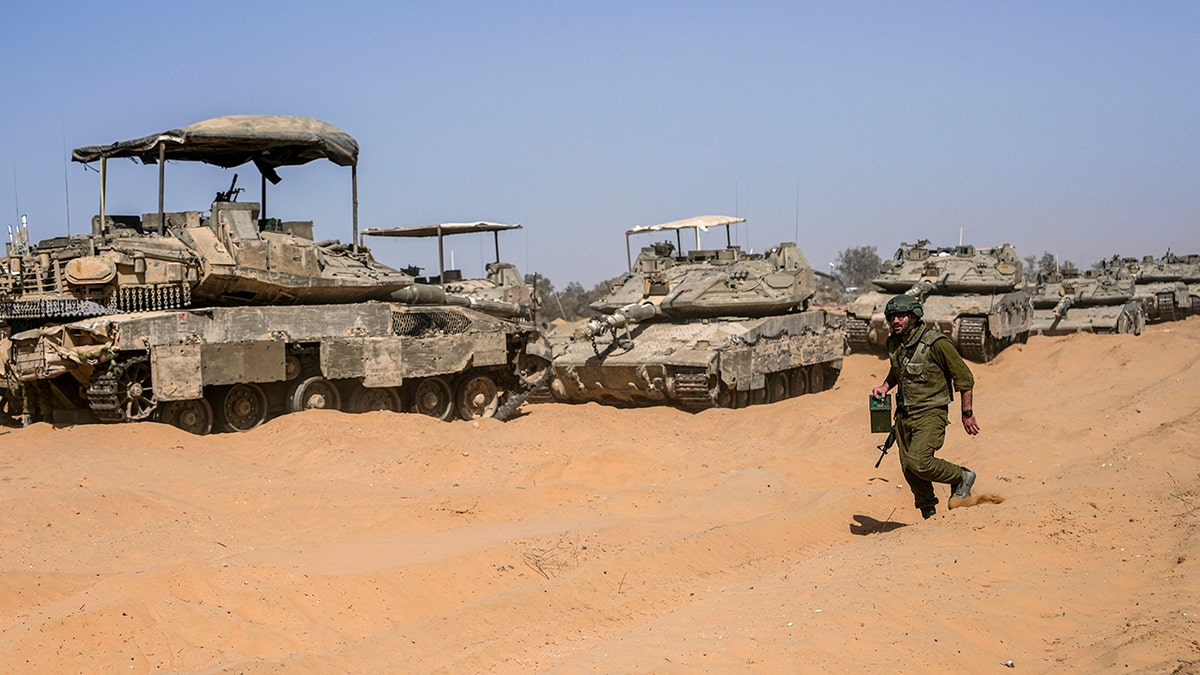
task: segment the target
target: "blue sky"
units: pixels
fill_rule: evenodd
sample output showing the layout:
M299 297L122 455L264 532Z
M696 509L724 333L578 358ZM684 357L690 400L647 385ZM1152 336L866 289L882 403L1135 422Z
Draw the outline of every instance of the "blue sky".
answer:
M360 226L365 229L481 219L523 224L526 229L502 238L502 253L523 270L545 273L560 288L575 280L588 286L625 270L624 229L713 212L746 217L737 242L755 250L794 239L819 269L850 246L871 245L888 257L900 242L926 238L941 246L963 240L981 246L1012 242L1023 256L1050 251L1084 265L1107 256L1200 252L1200 3L1194 2L379 2L33 3L6 3L0 45L0 228L28 214L32 240L85 231L98 208L98 174L64 160L71 148L132 138L227 114L292 114L316 117L352 133L361 145L359 177ZM281 170L284 180L268 197L273 216L314 220L318 238L351 239L349 170L313 164ZM167 210L204 210L233 171L168 166ZM110 172L110 213L156 211L156 169L120 162ZM437 267L433 250L397 240L366 240L383 262ZM471 237L452 240L458 265L470 273L490 251L490 241ZM257 176L241 168L242 201L257 198Z

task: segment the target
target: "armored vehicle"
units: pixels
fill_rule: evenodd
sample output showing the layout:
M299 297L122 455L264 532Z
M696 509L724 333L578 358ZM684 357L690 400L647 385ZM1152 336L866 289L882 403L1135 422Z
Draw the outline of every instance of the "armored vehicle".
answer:
M500 260L499 233L523 228L518 224L510 225L483 221L467 223L446 223L429 226L393 228L371 228L362 232L366 236L409 238L436 238L438 247L438 275L419 276L424 269L416 266L406 267L405 271L415 276L418 283L437 285L454 294L518 304L529 311L526 318L531 318L539 305L532 284L526 284L516 265ZM495 260L486 263L481 277L464 278L462 269L455 269L451 251L451 268L446 268L445 245L444 241L446 236L491 233L493 237Z
M954 342L964 357L979 362L988 362L1007 345L1027 339L1032 326L1033 312L1029 293L1025 291L1021 262L1013 246L1006 244L999 247L979 248L969 245L931 249L926 239L914 245L902 244L893 258L883 264L879 276L871 281L880 290L865 293L847 305L847 347L853 351L878 351L883 349L890 331L884 316L884 308L889 297L902 293L917 297L923 304L925 322L936 327Z
M468 297L414 281L412 276L377 263L357 242L357 142L343 131L309 118L240 116L222 118L136 140L75 149L74 159L101 162L100 213L90 234L53 240L25 250L15 245L5 261L3 298L10 335L4 342L6 379L25 416L64 422L161 420L195 433L248 430L277 414L310 408L411 410L444 419L495 415L549 370L549 346L530 322L502 318L528 313L516 303ZM265 219L266 182L278 182L276 169L323 158L352 169L353 244L313 240L311 223ZM263 202L239 204L235 186L217 196L209 212L166 212L162 200L165 161L201 161L230 169L252 161L262 174ZM141 216L109 216L105 211L106 159L128 156L159 165L159 211Z
M618 279L610 293L590 307L603 314L578 327L570 341L556 345L550 388L555 399L572 402L592 401L619 406L667 404L694 411L712 407L734 407L779 400L829 388L841 371L844 337L840 316L807 307L816 287L812 268L794 243L783 243L760 254L748 254L730 243L730 226L745 219L722 216L703 216L652 226L631 228L626 232L627 258L631 235L674 233L676 244L668 240L643 247L627 273ZM723 226L726 232L725 248L700 248L700 232ZM685 252L681 233L694 232L695 247Z
M1190 313L1200 313L1200 254L1177 255L1168 251L1162 258L1147 256L1135 264L1136 270L1137 295L1145 307L1148 318L1152 321L1170 321L1183 319Z
M356 194L358 143L344 131L307 117L232 116L210 120L180 129L110 145L77 148L72 154L73 161L99 164L101 189L100 204L89 234L51 238L34 246L10 244L0 277L0 319L18 327L88 316L190 307L352 302L387 299L392 291L411 285L413 277L375 262L368 250L334 240L314 241L312 221L287 221L266 217L267 183L279 183L278 168L322 158L353 169L352 192ZM236 173L228 189L217 193L209 211L164 211L165 165L169 160L200 161L230 169L252 161L261 172L261 202L237 202ZM115 215L106 212L108 159L129 158L159 165L159 211L140 215ZM357 199L351 199L355 236L357 242Z
M1135 300L1135 282L1128 266L1115 258L1083 272L1068 262L1057 271L1039 274L1032 292L1034 311L1033 332L1037 334L1058 335L1078 332L1139 334L1147 321L1143 304Z

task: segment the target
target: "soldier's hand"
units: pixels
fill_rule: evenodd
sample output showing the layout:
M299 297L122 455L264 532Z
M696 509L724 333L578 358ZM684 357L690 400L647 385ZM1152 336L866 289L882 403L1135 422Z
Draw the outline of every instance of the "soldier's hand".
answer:
M978 434L980 431L980 426L975 416L973 414L972 416L963 418L963 425L964 429L968 434L973 436Z
M879 385L873 389L871 395L873 399L880 400L884 398L890 388L886 385Z

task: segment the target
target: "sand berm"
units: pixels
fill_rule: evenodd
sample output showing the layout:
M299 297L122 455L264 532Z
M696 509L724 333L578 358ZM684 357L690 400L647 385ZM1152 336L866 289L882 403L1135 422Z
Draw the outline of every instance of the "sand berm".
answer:
M881 436L869 434L867 396L885 374L886 361L869 355L849 356L834 389L766 406L689 414L667 408L622 410L593 405L530 405L512 422L444 423L416 415L314 411L276 419L249 433L197 437L160 424L17 428L0 437L0 664L5 672L428 673L961 672L1069 672L1200 673L1200 318L1149 327L1142 336L1037 337L974 369L981 435L972 439L953 423L942 456L977 470L976 491L1001 495L1005 502L945 510L922 522L892 454L874 470Z

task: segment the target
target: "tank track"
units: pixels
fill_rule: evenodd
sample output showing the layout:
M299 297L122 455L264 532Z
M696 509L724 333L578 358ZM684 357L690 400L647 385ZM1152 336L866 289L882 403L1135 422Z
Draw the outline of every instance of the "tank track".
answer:
M845 323L846 337L846 343L849 349L853 352L864 352L871 351L872 347L868 337L869 331L869 322L865 320L859 319L847 318Z
M1158 319L1165 321L1173 321L1177 319L1177 311L1174 293L1170 292L1165 292L1156 294L1156 303L1158 310Z
M708 383L708 375L704 373L679 373L674 376L675 384L674 388L676 399L682 408L694 412L714 407L715 403L712 398Z
M960 320L958 335L958 347L964 358L978 362L985 362L989 360L986 348L987 336L987 320L983 317L966 317Z
M92 413L101 423L118 423L123 421L123 416L120 408L117 377L110 372L94 373L88 384L85 395Z
M527 400L543 392L546 396L544 401L535 398L534 402L544 402L553 400L549 393L548 385L551 375L551 368L547 368L538 382L527 382L522 378L517 378L520 382L519 389L510 393L492 417L502 422L506 422L515 417L521 405Z

